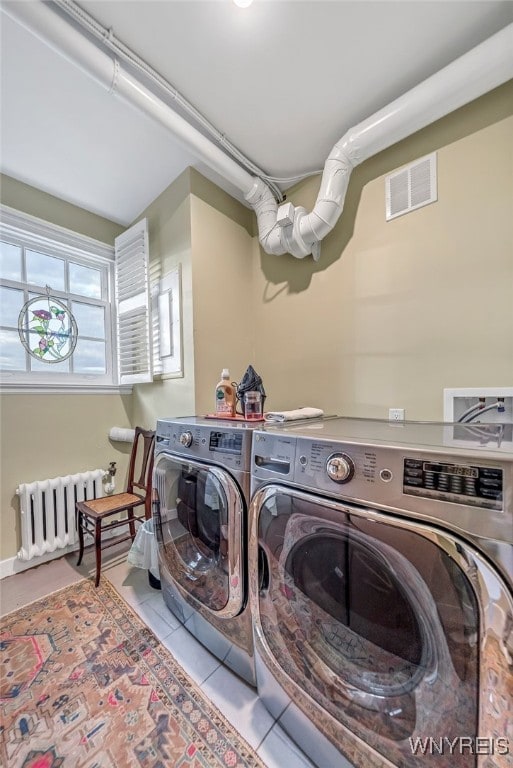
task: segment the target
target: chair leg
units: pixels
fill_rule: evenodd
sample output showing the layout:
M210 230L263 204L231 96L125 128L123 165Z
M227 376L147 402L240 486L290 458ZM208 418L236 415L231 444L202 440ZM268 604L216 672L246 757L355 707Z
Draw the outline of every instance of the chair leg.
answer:
M77 563L77 567L81 564L84 552L84 543L83 520L82 514L79 510L77 513L77 525L79 541L79 555Z
M96 574L95 587L99 587L101 568L101 521L96 519L95 524L95 543L96 565Z
M129 526L130 534L132 541L134 540L135 536L135 530L134 513L133 509L129 509L128 511L127 509L127 517L129 522Z

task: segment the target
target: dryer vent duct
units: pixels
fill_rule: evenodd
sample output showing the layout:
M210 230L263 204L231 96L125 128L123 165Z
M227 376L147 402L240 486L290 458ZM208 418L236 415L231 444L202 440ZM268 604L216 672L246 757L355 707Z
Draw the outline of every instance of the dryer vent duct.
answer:
M333 229L341 214L352 169L365 160L496 87L513 78L513 23L350 130L335 144L325 164L317 200L311 213L289 203L279 207L269 185L240 164L190 124L125 68L90 39L52 10L52 4L44 2L2 2L1 10L97 82L111 94L128 102L166 127L198 158L242 192L257 216L260 243L267 253L279 255L289 253L298 258L312 254L315 260L319 258L321 241Z
M325 164L319 193L313 210L308 214L304 208L288 204L279 207L262 180L256 180L253 188L246 197L257 213L260 243L266 252L279 255L287 252L300 259L311 253L316 261L320 255L320 242L334 227L342 212L350 176L353 168L372 156L513 78L513 23L499 32L348 131L334 146Z

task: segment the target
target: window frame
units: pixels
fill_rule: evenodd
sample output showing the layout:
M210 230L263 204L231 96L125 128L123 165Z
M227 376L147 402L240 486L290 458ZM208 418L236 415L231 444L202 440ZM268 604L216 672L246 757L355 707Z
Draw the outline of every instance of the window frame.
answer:
M155 320L154 325L154 343L153 347L154 361L154 372L159 374L163 378L180 378L184 377L183 356L182 317L182 294L181 263L178 263L163 276L156 276L151 286L152 290L152 315Z
M131 385L119 385L117 366L116 303L114 289L114 247L102 242L0 204L0 237L5 242L85 266L98 267L102 274L102 292L106 292L101 300L65 291L51 291L58 298L68 298L72 301L105 307L105 317L106 373L97 375L67 372L19 371L0 371L0 393L52 393L63 392L86 393L131 393ZM44 293L45 286L29 286L22 274L22 282L4 279L0 283L7 288L23 289L27 300L29 294Z

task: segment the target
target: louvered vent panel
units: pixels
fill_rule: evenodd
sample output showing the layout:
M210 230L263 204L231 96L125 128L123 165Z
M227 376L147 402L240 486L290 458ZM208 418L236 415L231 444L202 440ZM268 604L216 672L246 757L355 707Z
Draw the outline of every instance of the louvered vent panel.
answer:
M426 159L411 168L410 175L411 191L411 207L417 207L432 202L431 189L431 164L429 159Z
M151 318L149 287L149 270L147 220L143 219L117 238L115 242L116 264L116 292L118 315L118 357L120 380L122 384L152 381L152 363Z
M120 371L121 375L133 375L142 373L147 369L148 348L146 331L147 325L146 309L142 308L126 314L120 318L119 328L120 350L119 357Z
M139 294L141 289L140 286L145 284L146 278L146 264L144 252L144 242L142 238L138 238L138 241L130 244L123 248L119 249L120 259L117 274L117 280L118 300L122 301Z
M406 171L393 176L390 180L390 211L392 215L399 215L407 209L409 204L408 185L408 172Z
M436 201L437 197L436 154L435 152L386 177L385 181L386 189L386 220L390 220Z

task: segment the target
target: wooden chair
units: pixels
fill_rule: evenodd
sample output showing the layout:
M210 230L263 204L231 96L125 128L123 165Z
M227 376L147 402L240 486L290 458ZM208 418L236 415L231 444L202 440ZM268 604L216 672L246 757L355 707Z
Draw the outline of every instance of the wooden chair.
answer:
M102 559L101 554L102 550L135 537L136 529L135 523L151 519L151 490L154 449L155 432L136 427L129 466L126 492L118 493L93 500L76 502L77 525L79 540L79 554L77 565L81 563L84 551L84 533L90 533L94 538L96 558L96 574L95 587L99 586ZM130 532L102 541L103 533L121 526L127 526ZM134 510L144 504L144 514L135 515ZM109 522L108 519L115 515L126 513L126 516ZM134 492L134 487L145 492L143 493ZM135 479L136 473L139 479Z

